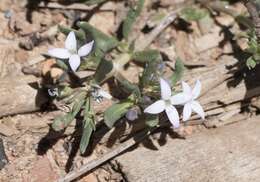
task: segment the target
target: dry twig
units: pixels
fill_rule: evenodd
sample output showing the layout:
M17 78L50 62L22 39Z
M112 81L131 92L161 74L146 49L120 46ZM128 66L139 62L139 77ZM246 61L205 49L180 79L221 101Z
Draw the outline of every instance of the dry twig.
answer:
M73 171L69 173L64 177L59 179L58 182L69 182L75 179L99 166L109 160L117 156L131 147L140 142L147 137L150 133L151 132L147 133L146 131L141 131L143 132L138 133L136 138L132 138L120 145L113 150L109 152L101 157L88 163L77 170Z

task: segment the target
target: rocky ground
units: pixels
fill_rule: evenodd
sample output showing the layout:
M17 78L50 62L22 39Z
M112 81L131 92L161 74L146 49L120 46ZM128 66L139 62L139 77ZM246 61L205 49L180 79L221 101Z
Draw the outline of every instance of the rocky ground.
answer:
M63 47L65 36L58 32L57 24L71 26L79 19L87 21L107 34L115 35L126 12L128 6L125 1L110 1L101 5L100 7L88 6L76 3L65 5L52 0L48 5L44 1L24 0L1 0L0 5L0 83L9 80L5 84L10 86L9 91L18 95L11 95L7 98L0 98L5 101L0 107L0 112L10 114L2 114L0 121L0 133L8 162L0 171L0 180L14 182L47 182L54 181L68 172L78 168L92 160L97 159L108 151L121 145L128 138L128 134L134 135L138 130L133 130L127 125L124 133L120 132L120 126L112 131L106 131L95 139L90 150L86 156L81 156L76 149L79 145L78 137L73 137L73 125L67 129L66 133L62 135L50 133L50 124L59 111L53 110L36 110L24 113L17 112L9 104L19 99L19 89L15 93L16 85L12 85L23 78L24 74L44 75L49 71L54 78L60 71L49 68L53 61L42 56L50 47ZM229 137L229 133L246 130L246 126L225 128L227 124L248 122L248 118L254 118L259 112L258 94L259 88L250 84L250 79L255 78L255 73L247 77L228 74L227 66L234 65L242 56L238 54L247 47L246 40L238 38L241 28L236 23L233 17L224 13L218 13L205 22L201 21L191 21L188 26L184 22L176 21L163 31L150 47L160 50L163 54L169 66L173 66L177 55L183 60L188 69L183 79L192 83L195 76L204 80L206 96L201 98L201 102L206 109L208 117L204 124L194 116L190 125L183 126L178 133L192 139L187 141L175 142L176 134L169 129L165 128L146 139L141 143L142 147L135 147L132 151L106 163L77 180L94 182L99 181L141 181L151 181L149 171L153 162L143 163L135 160L143 160L142 155L146 156L145 160L152 160L151 155L159 155L164 160L163 156L171 157L167 151L172 150L175 146L189 148L196 151L195 143L199 140L207 140L209 128L221 127L220 134L216 132L216 136L223 137ZM159 12L166 13L182 5L184 1L160 0L148 1L138 23L135 33L139 33L142 27L142 34L146 34L146 29L150 29L159 24L150 17ZM140 67L131 63L129 71L124 74L133 82L137 81ZM246 12L245 7L239 3L235 3L230 7L240 13ZM111 102L105 102L96 105L97 110L104 110ZM199 148L207 147L213 156L214 151L210 150L210 146L202 142L198 144ZM257 121L254 121L253 128L249 126L256 134ZM153 174L167 171L165 165L161 171L155 170ZM162 178L166 181L171 181L177 175L173 172L172 179ZM131 161L138 163L138 167L134 171L134 165ZM258 148L254 148L253 156L257 155ZM154 141L164 145L162 150ZM186 161L180 161L172 160L180 165ZM192 162L196 159L201 160L195 156L194 159L186 159ZM175 166L174 170L178 170L181 174L180 168ZM233 160L240 157L237 153ZM218 177L212 181L221 181ZM189 181L200 181L198 178ZM245 137L242 134L234 138L241 137ZM177 156L181 158L181 154L177 152ZM212 166L217 162L213 159ZM28 100L28 103L34 102L34 100ZM212 178L202 178L210 181ZM155 150L162 151L158 154ZM214 137L210 141L215 142ZM246 136L251 135L250 131Z

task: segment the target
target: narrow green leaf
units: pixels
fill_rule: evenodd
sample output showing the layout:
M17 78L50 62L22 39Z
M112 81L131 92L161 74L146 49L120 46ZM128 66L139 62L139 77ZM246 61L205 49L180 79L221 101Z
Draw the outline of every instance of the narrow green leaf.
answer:
M81 58L81 63L79 69L80 70L96 70L102 59L102 57L100 56L96 56L95 54L91 54L87 57L83 58Z
M252 56L248 58L246 62L247 67L250 69L251 69L255 68L256 64L257 64L255 60L254 60Z
M89 143L89 142L91 135L95 129L94 118L94 116L91 107L91 102L90 98L87 98L85 106L84 115L83 126L83 131L80 143L80 152L83 153L85 152Z
M81 1L86 3L84 4L91 5L98 4L104 2L108 0L82 0Z
M185 8L181 11L180 16L182 18L187 21L197 21L201 19L206 16L207 16L208 12L207 10L203 9L196 8L190 7L186 7L188 8Z
M68 114L56 117L53 122L52 124L52 128L56 131L60 131L64 129L73 121L74 117L72 114L73 113L68 113Z
M90 118L87 120L82 121L84 122L84 126L82 135L80 143L80 152L83 154L86 150L89 143L90 138L93 131L93 129L90 123L91 121L92 123L91 118Z
M104 120L106 125L110 128L112 128L116 121L118 120L126 114L129 108L133 106L135 104L130 100L126 100L118 103L116 103L109 107L104 113Z
M240 24L241 25L245 26L246 28L253 29L254 27L254 25L251 19L250 19L244 15L239 15L235 17L236 22Z
M65 115L60 116L54 119L54 122L52 123L52 127L55 131L59 131L66 128L73 120L81 109L83 105L85 102L86 93L83 92L78 95L72 98L76 98L74 99L73 100L73 106L71 111Z
M127 16L123 23L123 36L126 40L128 38L129 34L131 31L134 23L139 15L140 15L144 5L144 0L139 0L136 6L137 7L131 7L129 11L128 12Z
M122 74L117 73L115 77L119 82L125 91L131 94L133 94L138 98L142 97L141 96L141 93L139 87L136 85L132 83L121 75Z
M72 31L74 32L77 39L77 40L81 41L85 41L86 40L86 36L83 30L77 30L70 28L60 25L58 27L60 31L61 32L66 35L67 35Z
M142 51L133 53L132 58L134 60L138 62L144 62L153 61L160 58L160 52L156 50L144 50L146 51Z
M83 92L79 94L74 101L74 103L71 111L73 116L75 117L81 109L85 102L86 93Z
M58 99L62 99L69 96L73 93L73 89L71 87L64 85L60 85L58 89L59 92Z
M78 25L80 28L84 30L87 36L91 35L92 37L95 41L95 45L94 54L97 56L103 57L104 54L108 51L109 51L114 48L118 45L118 43L117 39L111 36L109 36L105 34L88 23L86 22L79 22Z
M56 62L57 66L63 70L67 71L68 69L69 71L69 68L67 64L62 60L56 59Z
M111 77L113 74L113 65L112 61L108 61L104 59L102 59L98 67L94 76L95 82L97 82L99 84Z
M145 64L145 67L142 75L140 80L142 88L143 88L156 85L158 84L158 81L162 74L163 74L164 68L164 64L160 55L157 60L151 61L150 61Z
M151 114L147 115L149 114L145 115L145 124L150 127L154 127L158 125L159 123L159 116L157 115L149 115Z
M185 68L185 67L180 58L177 58L176 61L175 66L175 70L174 72L169 79L171 83L171 86L173 86L182 78Z

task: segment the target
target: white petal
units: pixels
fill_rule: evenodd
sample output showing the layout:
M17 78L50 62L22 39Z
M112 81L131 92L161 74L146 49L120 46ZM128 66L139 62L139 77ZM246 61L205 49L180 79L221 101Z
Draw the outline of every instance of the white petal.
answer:
M180 123L179 120L179 115L175 107L170 105L171 106L167 106L165 110L169 120L172 124L174 127L174 128L178 128Z
M157 101L149 106L144 110L145 113L156 114L160 113L165 110L165 102L162 100L158 100L160 101Z
M94 41L92 41L86 44L81 47L80 48L78 51L78 55L81 57L86 56L90 53L93 47L94 43Z
M69 64L72 70L75 71L76 71L80 64L80 57L76 54L72 55L71 55L69 59Z
M48 50L48 55L50 55L52 57L63 59L68 59L71 55L67 49L59 48L56 48Z
M191 87L186 83L187 82L182 81L182 86L183 92L189 95L193 94L192 93Z
M188 103L184 105L183 114L183 121L187 121L191 116L192 110L191 105L192 104Z
M205 117L205 114L202 107L199 103L200 102L194 101L192 103L191 101L191 106L192 110L194 110L204 121Z
M77 50L77 43L76 39L75 34L72 30L68 35L65 41L65 48L71 51L76 52Z
M161 97L163 100L167 100L170 99L171 95L171 90L170 86L167 81L161 78L160 79L160 83L161 93Z
M170 100L172 105L182 105L186 103L191 100L191 96L184 93L179 93L173 96L171 96Z
M100 96L101 96L107 99L112 99L112 95L111 95L107 92L101 89L98 91L98 92Z
M197 99L200 94L201 90L201 83L198 79L193 90L192 89L192 93L193 99Z

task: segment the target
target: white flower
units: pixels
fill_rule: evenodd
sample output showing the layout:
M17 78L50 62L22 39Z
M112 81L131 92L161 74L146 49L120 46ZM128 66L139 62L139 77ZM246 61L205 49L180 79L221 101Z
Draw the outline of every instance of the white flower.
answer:
M172 96L171 94L171 90L170 86L164 79L160 79L161 97L162 99L157 101L149 106L144 110L144 112L152 114L157 114L162 112L165 111L170 121L175 128L178 128L179 126L179 115L176 109L173 105L179 105L183 103L183 94L179 94Z
M75 71L76 71L80 64L80 57L87 56L91 51L93 47L94 43L94 41L92 41L84 45L77 50L77 41L75 35L75 34L73 31L69 33L65 41L65 48L54 48L49 50L48 53L50 56L61 59L69 59L69 64L72 70Z
M194 99L197 99L199 97L201 90L201 83L198 79L192 91L191 87L185 82L182 82L183 93L187 101L182 105L184 105L183 114L183 121L187 121L191 116L192 112L193 111L199 115L204 121L205 117L205 114L202 107L199 102Z
M98 91L97 91L99 96L103 97L104 98L112 100L110 99L112 99L112 95L106 91L102 89L98 89Z
M50 88L47 90L49 95L52 97L58 96L59 95L58 92L58 88Z
M98 85L93 85L93 89L91 93L95 100L99 103L103 101L103 97L104 98L111 100L113 98L111 94L104 90Z

